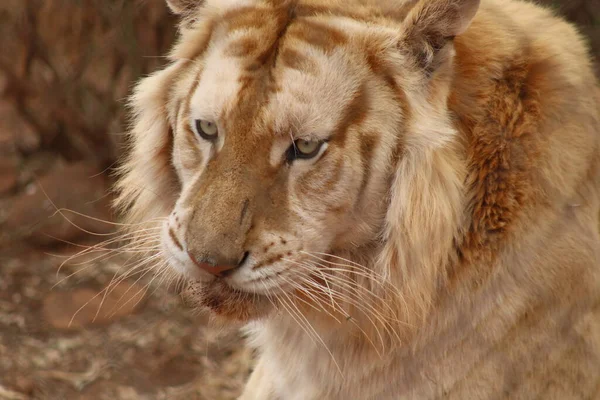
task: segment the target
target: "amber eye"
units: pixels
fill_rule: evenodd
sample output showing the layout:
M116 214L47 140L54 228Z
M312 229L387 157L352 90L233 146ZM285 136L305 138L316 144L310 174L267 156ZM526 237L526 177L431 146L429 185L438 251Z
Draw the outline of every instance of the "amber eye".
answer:
M218 129L215 123L204 120L195 120L194 123L196 132L199 136L208 141L215 141L218 136Z
M288 150L286 156L288 161L292 161L296 159L309 159L314 157L318 155L324 143L324 141L297 139L293 144Z

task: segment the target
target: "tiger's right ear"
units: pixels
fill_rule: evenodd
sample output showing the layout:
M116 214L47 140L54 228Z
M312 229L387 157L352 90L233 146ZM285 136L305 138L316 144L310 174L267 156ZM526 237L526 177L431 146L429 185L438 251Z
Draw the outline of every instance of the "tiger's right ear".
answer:
M199 7L203 2L203 0L166 0L166 2L172 12L178 15L186 14L190 13Z
M400 45L412 53L418 66L428 73L432 73L447 60L447 49L455 37L465 32L469 27L479 8L480 0L419 0L409 12L404 22L404 39Z

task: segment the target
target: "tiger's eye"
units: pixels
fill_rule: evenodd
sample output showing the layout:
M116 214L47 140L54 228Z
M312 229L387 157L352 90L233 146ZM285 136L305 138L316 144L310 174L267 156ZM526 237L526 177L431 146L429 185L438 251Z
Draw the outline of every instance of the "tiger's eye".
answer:
M298 140L295 143L298 152L304 155L310 155L317 152L319 150L321 143L316 141Z
M218 136L218 128L216 124L212 122L204 120L195 120L195 129L199 136L206 140L210 141L214 141Z
M323 145L324 141L307 140L303 139L299 139L294 142L292 146L288 149L287 156L288 161L292 161L296 159L309 159L314 157L318 155Z

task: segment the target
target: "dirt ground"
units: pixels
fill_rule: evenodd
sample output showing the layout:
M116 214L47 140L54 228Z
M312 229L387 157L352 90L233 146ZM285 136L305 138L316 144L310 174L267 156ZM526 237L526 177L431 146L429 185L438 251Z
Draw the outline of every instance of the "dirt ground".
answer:
M0 399L102 400L235 399L250 369L251 353L241 345L242 341L235 331L222 330L207 324L207 318L187 306L173 284L169 291L160 278L153 279L152 274L138 274L118 285L104 300L98 313L103 295L94 298L128 262L129 254L96 253L65 264L57 274L58 266L79 248L67 248L48 250L14 249L1 255L2 277L0 284ZM71 317L78 312L71 324ZM101 255L103 259L93 260Z
M175 36L175 21L165 8L164 0L0 0L0 109L0 400L84 400L178 400L235 400L252 366L252 355L235 329L221 329L208 322L208 317L188 306L176 284L167 285L166 278L142 270L107 291L103 291L122 271L132 271L131 254L105 250L67 260L83 248L68 242L91 247L94 238L111 239L113 232L110 226L75 214L68 215L77 228L60 215L54 215L57 208L65 207L99 219L112 220L107 192L111 183L105 172L118 155L125 121L124 100L137 78L158 68ZM589 40L595 57L600 53L600 0L538 0L553 7L579 25ZM95 231L98 235L82 235L82 230Z

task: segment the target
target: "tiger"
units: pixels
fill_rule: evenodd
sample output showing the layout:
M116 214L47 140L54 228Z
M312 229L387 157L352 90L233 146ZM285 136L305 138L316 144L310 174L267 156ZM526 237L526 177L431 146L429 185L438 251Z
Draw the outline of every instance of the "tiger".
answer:
M600 394L600 93L586 42L576 28L547 8L520 0L165 0L178 19L178 37L163 68L139 81L130 97L131 122L126 149L117 172L115 205L135 240L159 243L150 254L187 282L185 296L219 323L241 329L256 359L240 400L456 399L590 399Z

